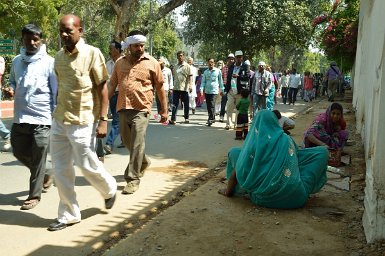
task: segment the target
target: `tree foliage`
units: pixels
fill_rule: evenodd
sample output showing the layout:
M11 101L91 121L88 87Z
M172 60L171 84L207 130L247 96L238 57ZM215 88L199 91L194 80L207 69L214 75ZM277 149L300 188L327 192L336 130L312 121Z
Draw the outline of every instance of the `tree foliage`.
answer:
M260 50L268 50L273 47L278 46L289 46L294 49L306 47L311 37L312 28L311 21L315 15L323 11L324 5L328 0L313 1L309 0L246 0L242 1L222 0L201 1L197 0L191 0L186 2L185 13L189 18L186 27L185 36L190 45L199 42L203 42L203 45L216 45L218 51L226 53L241 49L249 56L256 56Z
M350 70L354 63L356 51L358 31L359 13L359 0L335 0L330 9L331 9L329 14L322 14L317 16L313 21L313 26L319 30L317 39L321 42L320 45L329 58L337 61L343 70Z

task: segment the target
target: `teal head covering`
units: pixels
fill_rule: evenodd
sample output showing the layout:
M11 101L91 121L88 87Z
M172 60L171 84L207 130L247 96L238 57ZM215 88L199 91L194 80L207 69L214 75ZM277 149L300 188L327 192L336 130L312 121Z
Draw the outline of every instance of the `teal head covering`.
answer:
M239 188L248 192L253 202L263 206L277 208L294 208L302 206L307 200L309 193L316 192L322 187L326 180L321 174L326 172L327 155L327 151L324 147L305 152L306 157L298 153L298 147L289 135L284 133L278 122L276 115L271 110L261 110L256 115L244 144L240 150L235 148L229 151L228 173L229 175L229 168L235 168ZM299 158L305 160L304 163L299 163ZM304 169L303 174L300 168ZM307 169L312 169L308 172L307 173ZM305 176L306 181L302 180Z

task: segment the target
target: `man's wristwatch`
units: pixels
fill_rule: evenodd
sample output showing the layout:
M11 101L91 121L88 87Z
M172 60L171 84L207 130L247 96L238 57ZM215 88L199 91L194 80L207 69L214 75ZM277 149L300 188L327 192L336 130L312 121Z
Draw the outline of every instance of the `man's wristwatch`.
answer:
M99 120L102 121L108 121L108 117L104 116L100 116Z

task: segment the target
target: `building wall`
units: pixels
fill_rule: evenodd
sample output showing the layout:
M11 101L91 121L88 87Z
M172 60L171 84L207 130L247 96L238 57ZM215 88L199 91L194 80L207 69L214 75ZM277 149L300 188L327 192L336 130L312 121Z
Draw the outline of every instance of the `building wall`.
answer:
M385 158L385 134L383 128L385 128L385 70L384 66L385 62L385 17L384 13L385 7L385 0L367 0L360 3L360 19L358 40L354 80L354 88L353 105L356 111L357 128L363 138L365 151L366 169L366 181L363 222L366 237L368 242L372 242L381 239L385 239L385 160L381 160Z

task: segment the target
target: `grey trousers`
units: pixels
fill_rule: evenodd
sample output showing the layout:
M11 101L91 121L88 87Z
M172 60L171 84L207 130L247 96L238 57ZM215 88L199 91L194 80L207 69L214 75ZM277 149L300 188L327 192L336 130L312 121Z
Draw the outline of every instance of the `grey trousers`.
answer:
M143 174L144 169L146 169L150 164L150 160L145 154L145 138L150 116L149 112L146 112L129 109L130 110L123 110L119 111L119 121L120 123L119 128L122 141L130 153L129 163L125 170L124 177L127 182L134 182L138 184L140 183L140 178Z
M24 123L20 124L14 123L11 129L11 143L14 156L30 170L29 195L27 200L35 198L40 199L43 187L44 179L46 172L46 161L49 143L50 126L46 125L42 125L28 124Z

